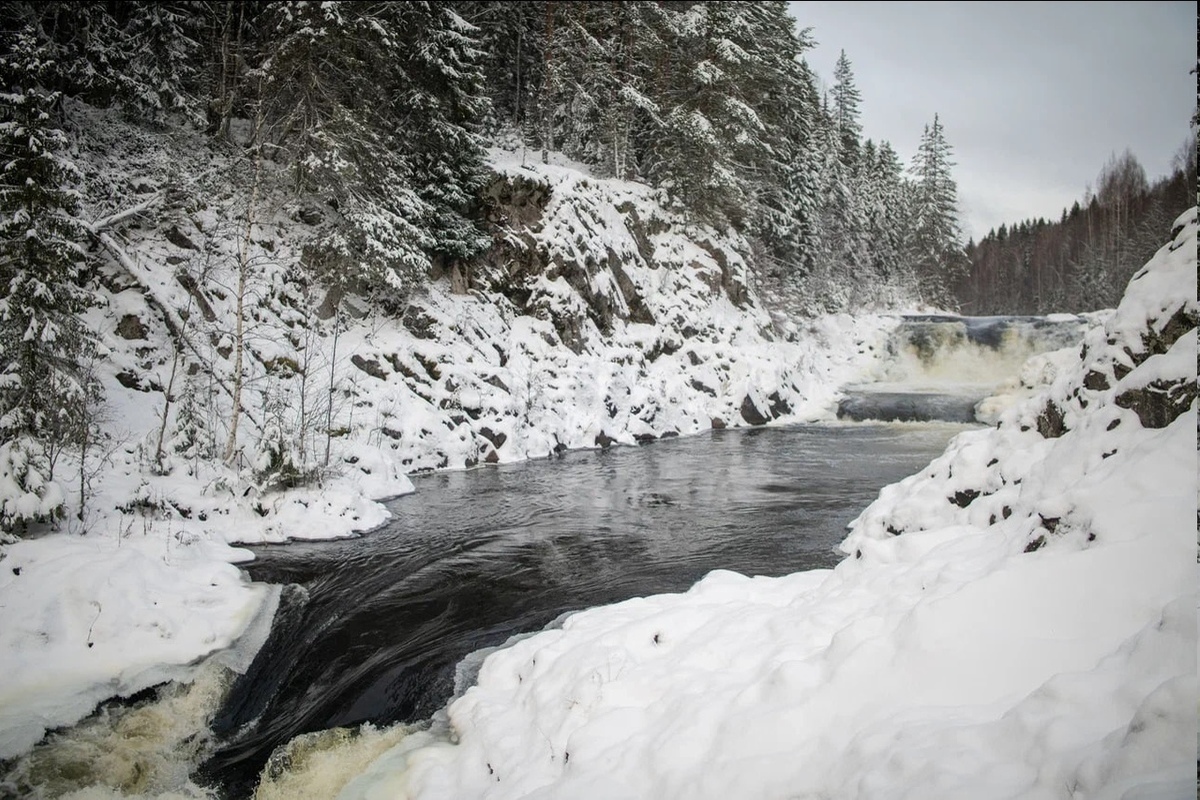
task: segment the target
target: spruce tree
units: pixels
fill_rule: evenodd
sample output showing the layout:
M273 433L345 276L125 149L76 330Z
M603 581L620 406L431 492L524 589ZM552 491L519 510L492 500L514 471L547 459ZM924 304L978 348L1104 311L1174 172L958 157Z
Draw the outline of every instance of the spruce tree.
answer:
M842 163L852 170L856 168L857 164L862 127L859 121L861 96L855 83L851 63L843 49L834 68L834 84L831 90L831 113L840 149L839 157Z
M752 35L745 38L751 56L758 65L746 95L763 124L763 147L758 151L759 159L744 166L754 200L749 232L756 238L770 274L790 284L810 270L816 248L818 163L813 156L817 128L818 103L815 78L801 56L813 43L808 29L798 31L784 3L758 3L748 10L745 17L752 26Z
M786 283L793 284L812 270L819 245L819 183L820 167L815 79L805 62L793 58L785 61L781 75L786 79L774 101L766 104L770 151L757 190L756 216L752 231L763 246L772 273ZM808 37L796 36L797 50L807 46Z
M29 37L36 45L38 52L38 83L46 92L60 92L67 96L78 97L98 106L108 106L117 95L117 77L124 54L118 25L110 12L108 3L91 1L43 0L36 2L18 0L4 4L4 29L6 42L15 50L21 37Z
M956 183L952 176L952 150L946 139L939 117L935 115L932 125L926 126L911 167L914 183L913 221L908 248L908 260L916 272L925 300L950 305L953 301L953 285L964 272L966 266L958 217Z
M910 214L907 200L908 188L903 177L903 167L891 144L884 140L875 148L869 140L863 149L863 161L859 186L860 201L870 241L869 255L871 267L875 280L901 290L909 289L910 277L904 273L904 239L909 226Z
M276 32L265 42L259 87L265 141L289 156L300 195L323 206L325 214L309 241L305 257L320 277L344 289L385 289L402 294L418 285L433 262L453 263L474 256L488 242L471 219L471 206L485 179L483 140L478 132L487 108L473 27L444 3L312 3L290 0L269 5L264 19Z
M821 295L821 304L828 310L844 310L870 278L866 273L868 245L863 214L859 206L860 197L854 190L854 174L844 161L836 114L826 113L821 128L821 169L818 175L820 210L820 248L816 260L814 291Z
M462 16L479 30L477 37L482 69L487 79L485 87L491 100L484 124L489 133L515 133L533 135L531 125L536 116L534 112L538 89L542 83L544 32L546 15L545 0L469 0L456 6Z
M91 409L100 396L97 383L86 367L93 345L78 316L90 298L80 284L84 273L86 229L79 219L79 194L71 187L81 176L67 156L67 139L57 120L59 94L45 89L40 79L55 65L31 28L16 34L0 61L4 85L0 100L0 443L0 527L9 530L24 523L61 517L63 496L54 479L55 464L64 449L87 441Z
M408 155L410 182L418 196L429 208L423 225L431 240L427 247L434 260L452 263L466 260L484 248L489 241L468 215L486 178L484 141L479 131L488 106L476 37L479 31L444 3L411 2L390 5L400 37L399 48L390 57L403 57L400 83L393 89L399 140Z
M545 60L545 94L540 100L548 115L548 141L571 157L595 167L599 174L627 177L638 174L638 133L648 123L658 126L658 106L649 96L650 63L662 54L659 34L669 14L656 4L642 0L621 3L589 2L558 4L548 18L547 30L552 33L552 57Z
M295 187L305 200L319 202L326 212L306 245L305 258L319 276L342 289L375 289L408 290L429 264L425 250L433 243L424 226L432 210L411 186L412 168L398 131L396 87L405 79L401 73L405 38L397 29L392 8L360 3L312 3L290 0L271 4L264 15L276 32L266 44L261 70L260 101L264 141L287 155L293 166Z
M176 0L172 2L134 3L123 4L117 8L127 16L120 28L119 41L120 67L115 76L117 88L130 111L142 118L162 124L170 114L180 114L192 121L200 121L199 85L200 79L199 59L202 16L194 2Z
M655 98L662 110L665 132L657 149L653 176L667 186L672 195L706 222L740 228L754 216L754 174L768 156L768 132L760 113L760 99L771 94L770 87L774 85L772 64L759 56L757 36L762 29L756 20L756 4L719 0L686 8L672 19L666 68L669 80L662 82L662 91Z

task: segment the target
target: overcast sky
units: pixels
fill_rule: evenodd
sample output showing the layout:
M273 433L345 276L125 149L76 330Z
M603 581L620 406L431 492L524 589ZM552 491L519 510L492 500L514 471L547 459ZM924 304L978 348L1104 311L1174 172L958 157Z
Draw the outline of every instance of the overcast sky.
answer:
M1079 199L1112 154L1130 147L1152 179L1169 172L1171 161L1188 134L1188 123L1196 103L1196 78L1188 72L1196 64L1196 2L790 2L800 27L811 27L817 45L805 58L828 86L840 50L845 49L862 96L861 119L866 137L890 140L906 165L916 150L923 128L938 112L957 163L954 170L966 234L978 238L993 226L1038 216L1056 219L1064 207Z

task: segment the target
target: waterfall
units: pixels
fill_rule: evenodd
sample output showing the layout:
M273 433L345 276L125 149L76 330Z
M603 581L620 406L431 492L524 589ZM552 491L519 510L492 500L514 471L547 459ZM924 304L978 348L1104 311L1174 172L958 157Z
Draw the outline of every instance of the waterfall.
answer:
M838 417L851 420L908 421L940 420L966 423L978 421L977 405L1002 387L1017 380L1026 361L1033 356L1078 345L1090 323L1087 318L1073 315L1056 315L1048 317L966 317L925 315L903 317L891 335L872 382L847 387L838 409Z

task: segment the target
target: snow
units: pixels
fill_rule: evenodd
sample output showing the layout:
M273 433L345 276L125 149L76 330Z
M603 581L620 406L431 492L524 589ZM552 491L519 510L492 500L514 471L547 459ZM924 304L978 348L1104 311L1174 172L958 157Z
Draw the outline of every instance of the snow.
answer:
M1005 411L997 428L961 433L928 469L886 490L856 521L842 548L849 556L834 569L772 579L714 572L686 593L640 598L571 615L559 628L521 639L487 657L474 684L428 730L408 737L343 789L339 798L847 797L928 798L1191 797L1196 789L1196 404L1164 428L1148 429L1116 402L1123 387L1082 390L1087 369L1118 357L1183 306L1194 312L1195 214L1172 244L1162 249L1103 328L1091 336L1090 354L1038 395ZM1121 384L1142 385L1152 379L1195 382L1196 338L1181 336L1167 354L1145 358ZM1051 399L1066 408L1067 430L1046 439L1028 424Z
M926 470L886 489L851 527L838 568L771 579L715 571L685 593L635 599L582 612L486 656L474 683L426 728L314 735L274 783L283 797L301 787L346 798L543 797L1176 797L1193 792L1196 733L1196 404L1162 429L1147 429L1116 400L1128 389L1195 379L1195 333L1134 364L1146 330L1195 307L1195 215L1193 210L1104 324L1088 333L1083 361L1074 347L1026 365L1024 396L993 404L998 427L961 433ZM408 327L368 314L345 319L337 337L284 277L302 230L282 202L263 224L251 260L263 266L252 293L243 464L261 454L253 437L280 400L332 391L330 466L307 486L280 492L244 470L199 457L173 417L163 462L152 459L172 366L170 339L152 305L169 307L221 379L231 377L230 361L218 353L235 298L210 292L210 321L164 264L205 265L213 285L231 285L236 190L176 220L197 250L133 229L114 239L131 257L105 284L106 307L91 310L87 323L103 334L107 440L84 471L90 499L83 517L3 548L0 571L0 760L26 753L48 728L73 724L101 701L168 680L192 680L210 700L210 654L235 653L222 669L243 670L265 634L277 594L248 582L235 565L249 556L237 543L351 536L387 521L380 499L412 490L408 472L543 457L565 447L594 447L745 423L743 408L786 407L780 422L830 418L841 386L862 379L880 355L893 318L829 316L783 333L753 301L743 243L673 217L649 187L592 177L559 157L547 166L494 150L495 172L541 186L550 197L535 222L515 223L513 237L549 266L529 283L532 314L486 286L458 295L440 280L410 306ZM90 163L135 164L161 157L158 144L121 139L115 122L111 141L94 144ZM229 401L213 384L175 384L174 416L185 396L211 400L209 433L220 439ZM1065 433L1044 439L1037 422L1048 401L1061 408ZM277 373L280 358L303 362L317 387ZM600 330L587 310L602 299L617 309L610 330ZM276 414L275 429L312 432L326 423ZM127 314L143 323L146 338L125 340L116 325ZM632 315L626 280L654 324ZM1106 389L1083 387L1089 370L1110 376ZM77 481L63 481L69 507L79 508ZM204 161L204 149L182 147L173 157ZM180 786L165 780L136 791L170 792ZM751 302L733 303L728 288L742 286ZM131 291L130 274L153 292ZM311 462L324 437L304 447Z
M408 309L414 323L354 311L369 304L350 296L339 332L312 312L322 299L303 292L289 272L305 226L290 217L285 199L271 198L247 259L255 265L248 296L245 410L239 452L232 466L216 460L227 436L233 358L220 352L232 343L240 202L237 188L222 184L193 207L154 212L155 221L105 233L119 251L85 320L100 338L104 436L83 466L88 501L80 518L71 513L56 532L37 528L0 555L0 760L26 753L48 729L74 724L108 697L127 696L166 680L192 680L206 657L231 645L251 649L256 620L269 619L273 592L250 583L235 565L251 556L237 544L354 536L388 521L384 500L413 490L408 472L546 457L562 449L616 444L745 424L740 408L748 395L764 412L776 395L789 405L781 421L829 417L840 385L860 375L893 319L828 317L779 338L766 314L752 302L735 307L720 285L749 279L740 243L707 229L695 229L663 209L649 187L592 177L558 156L550 165L522 165L519 155L494 151L494 170L540 184L551 197L538 222L519 230L545 262L586 264L592 289L622 307L621 277L603 267L613 252L656 325L620 317L603 333L586 314L579 286L559 274L537 276L535 314L525 314L494 291L453 294L447 281L437 281ZM130 170L168 176L175 164L195 183L225 175L220 158L194 142L167 143L126 128L111 114L85 127L81 159L92 181L129 181ZM317 476L304 486L280 491L255 474L271 430L304 439L305 457ZM66 492L68 510L80 508L79 458L61 459L52 490ZM160 312L164 306L192 344L179 362ZM92 219L137 219L118 206L88 209ZM323 462L326 398L332 396L328 467ZM631 232L631 214L653 225L643 242ZM213 373L187 376L187 362L203 357ZM211 288L199 303L179 275ZM180 412L190 401L201 418L192 430ZM572 325L581 332L577 350L561 338ZM306 419L296 413L301 396L309 405ZM162 427L167 389L173 399ZM154 458L161 430L164 455Z
M227 547L163 525L121 533L115 538L62 536L8 545L0 572L0 600L6 621L0 634L4 680L0 693L0 757L13 757L41 739L45 729L80 719L107 697L129 695L163 681L189 679L196 673L190 666L201 656L229 648L261 618L270 619L277 588L249 584L231 562L245 557ZM245 641L262 643L265 629Z

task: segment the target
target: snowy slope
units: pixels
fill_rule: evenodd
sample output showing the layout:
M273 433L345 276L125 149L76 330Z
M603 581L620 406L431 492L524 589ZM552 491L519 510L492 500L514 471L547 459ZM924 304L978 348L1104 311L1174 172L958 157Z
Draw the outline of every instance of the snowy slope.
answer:
M1173 240L1132 281L1119 308L1047 391L1007 411L997 428L961 434L927 470L885 490L854 524L843 546L849 556L835 569L772 579L714 572L686 593L642 598L569 616L560 628L522 639L486 658L477 680L430 731L408 736L343 789L342 798L725 798L732 797L945 798L1190 797L1195 789L1196 727L1196 299L1196 213L1180 218Z
M406 468L441 468L548 456L563 449L626 444L728 426L762 423L774 418L817 418L829 415L837 387L863 369L865 355L888 322L880 318L830 317L815 321L802 337L780 338L753 297L742 242L691 225L662 207L650 187L592 177L575 166L521 164L515 153L492 151L497 178L490 190L496 244L474 270L470 292L454 293L437 283L407 311L407 328L388 327L352 340L361 368L354 385L388 417L387 444Z
M832 316L780 337L755 302L740 241L689 226L641 185L596 179L568 164L522 166L518 157L497 150L492 252L473 271L470 290L444 275L402 309L375 312L365 298L349 297L339 318L321 316L325 293L297 264L307 219L304 204L281 189L260 192L261 203L246 214L250 169L233 155L213 151L198 137L149 135L112 114L77 106L72 113L94 116L78 140L90 217L105 235L96 306L86 316L100 343L104 438L83 466L87 501L80 517L79 460L62 467L72 513L58 532L40 532L0 552L0 760L26 751L50 728L75 722L105 697L127 696L168 678L189 677L196 661L248 636L271 611L272 593L248 583L234 565L248 556L236 543L349 536L387 521L382 499L413 490L408 472L548 456L565 448L609 446L733 425L829 415L838 386L859 376L889 321ZM239 257L248 265L244 407L233 465L221 463L232 407L234 315ZM289 489L269 464L272 451L287 450L308 479ZM539 202L518 210L512 187L535 188ZM262 173L285 184L287 177L265 162Z

